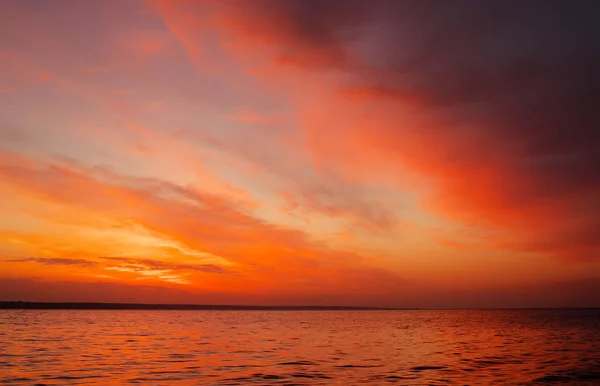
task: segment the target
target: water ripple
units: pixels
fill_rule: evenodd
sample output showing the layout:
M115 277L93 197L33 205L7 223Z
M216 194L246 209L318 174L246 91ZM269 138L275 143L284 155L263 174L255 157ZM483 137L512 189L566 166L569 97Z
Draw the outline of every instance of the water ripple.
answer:
M90 385L136 383L140 384L227 385L432 385L455 384L482 385L542 385L561 384L600 385L600 310L510 311L363 311L287 312L197 311L18 311L2 310L0 314L0 336L11 338L0 340L0 383L20 385L73 384Z

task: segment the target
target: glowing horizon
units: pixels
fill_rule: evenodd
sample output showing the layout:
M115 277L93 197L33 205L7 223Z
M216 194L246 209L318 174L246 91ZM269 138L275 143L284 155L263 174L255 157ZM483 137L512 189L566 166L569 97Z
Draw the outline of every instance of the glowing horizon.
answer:
M0 3L0 30L4 36L0 64L0 300L286 305L335 305L406 307L471 307L600 306L595 295L600 291L600 197L597 120L592 99L600 78L590 64L599 57L591 32L584 21L555 12L554 5L538 11L528 2L503 8L498 5L436 4L436 9L413 2L355 2L340 9L335 2L196 1L36 2L24 0ZM473 20L488 20L492 27L474 34Z

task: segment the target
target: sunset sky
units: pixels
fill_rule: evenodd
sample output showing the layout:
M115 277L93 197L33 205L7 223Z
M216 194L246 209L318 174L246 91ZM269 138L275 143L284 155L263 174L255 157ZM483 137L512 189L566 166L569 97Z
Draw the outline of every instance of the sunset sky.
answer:
M152 303L339 305L430 307L510 307L600 306L600 37L599 1L307 1L285 0L161 1L1 0L0 13L0 300L137 302Z

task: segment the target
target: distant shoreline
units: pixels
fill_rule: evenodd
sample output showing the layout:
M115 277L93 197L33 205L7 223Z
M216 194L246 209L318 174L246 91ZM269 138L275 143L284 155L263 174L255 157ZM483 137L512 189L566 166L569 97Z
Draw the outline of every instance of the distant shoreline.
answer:
M16 301L0 301L0 309L16 309L25 310L29 309L38 310L231 310L250 311L254 310L259 311L299 311L303 310L312 311L339 311L343 310L354 311L366 310L370 311L381 310L415 310L415 308L395 308L373 307L333 306L254 306L232 305L202 305L180 304L150 304L128 303L107 303L85 302L38 302Z

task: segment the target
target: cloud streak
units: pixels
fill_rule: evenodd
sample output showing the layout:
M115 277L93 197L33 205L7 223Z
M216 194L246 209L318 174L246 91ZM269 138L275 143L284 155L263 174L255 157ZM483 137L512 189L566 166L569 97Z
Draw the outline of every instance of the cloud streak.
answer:
M6 260L7 262L14 263L22 263L33 262L53 266L58 266L62 265L67 266L96 267L98 263L88 260L84 259L62 258L33 257L27 257L29 258L11 259Z

